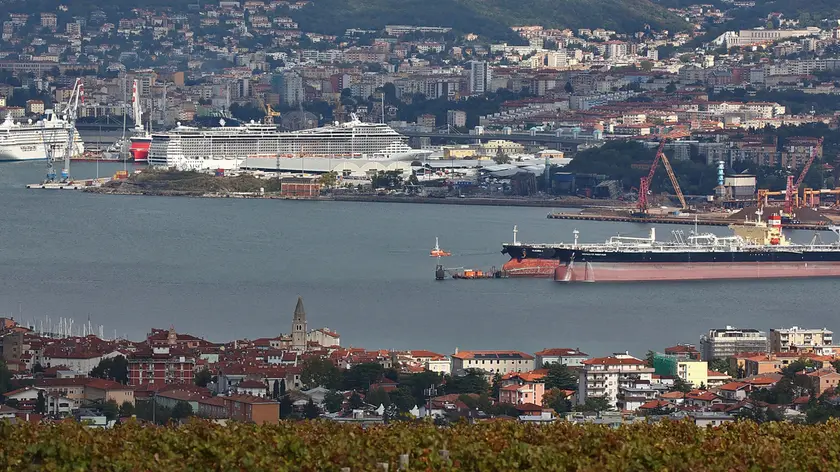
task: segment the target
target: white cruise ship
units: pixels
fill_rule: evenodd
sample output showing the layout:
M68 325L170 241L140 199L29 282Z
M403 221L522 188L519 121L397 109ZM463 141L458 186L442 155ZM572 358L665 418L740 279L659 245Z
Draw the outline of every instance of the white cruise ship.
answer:
M360 122L355 116L349 122L294 132L280 132L272 125L252 123L237 127L197 128L180 125L169 132L153 134L148 160L151 165L171 167L188 170L219 169L231 170L239 168L247 158L290 158L381 161L409 161L422 159L430 153L407 146L407 138L385 124Z
M53 157L59 158L65 155L65 151L69 141L69 133L73 134L73 148L71 157L81 156L84 152L84 143L72 123L48 112L45 118L36 122L19 123L14 121L11 115L7 115L4 122L0 124L0 161L10 161L44 159L48 158L46 149L50 149Z

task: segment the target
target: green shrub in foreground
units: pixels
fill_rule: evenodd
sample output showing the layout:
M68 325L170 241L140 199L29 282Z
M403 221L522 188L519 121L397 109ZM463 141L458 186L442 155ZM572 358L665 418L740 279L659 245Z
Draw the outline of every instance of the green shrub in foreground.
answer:
M840 420L813 426L782 423L757 424L741 422L714 429L701 429L688 422L667 422L626 426L616 429L593 425L577 425L561 422L541 427L504 421L439 428L427 423L401 423L365 429L323 421L285 423L275 426L232 424L224 427L197 420L183 426L157 427L131 423L108 430L94 430L70 421L53 425L1 424L0 470L185 471L339 471L343 466L355 471L377 470L377 463L386 462L396 471L401 453L410 455L409 470L500 471L559 471L564 470L609 471L689 470L696 471L840 470ZM448 459L439 451L448 450Z

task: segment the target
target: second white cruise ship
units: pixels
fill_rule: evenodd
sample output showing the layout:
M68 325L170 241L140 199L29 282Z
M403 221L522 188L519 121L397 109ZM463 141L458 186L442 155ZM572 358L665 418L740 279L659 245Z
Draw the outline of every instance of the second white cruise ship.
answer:
M194 128L180 125L168 132L153 134L149 155L149 165L172 167L185 170L224 169L238 169L247 158L295 158L352 159L375 161L410 161L422 159L428 155L428 151L413 149L407 145L407 138L385 124L361 122L354 116L349 122L293 132L280 132L272 125L253 123L235 127L224 127L223 119L219 128Z
M70 141L72 140L72 146L71 157L81 156L84 151L84 145L72 122L60 117L50 111L45 118L36 122L29 121L25 123L15 122L9 113L0 125L0 161L8 161L46 159L49 153L53 156L63 156Z

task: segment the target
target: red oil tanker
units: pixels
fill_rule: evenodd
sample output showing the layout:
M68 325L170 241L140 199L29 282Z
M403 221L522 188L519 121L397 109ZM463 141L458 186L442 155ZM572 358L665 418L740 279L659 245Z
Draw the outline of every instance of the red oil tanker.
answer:
M781 232L781 216L771 215L768 222L762 221L760 211L757 220L731 225L734 235L722 237L710 233L702 234L695 231L686 237L681 231L674 231L674 240L667 242L656 241L654 228L648 238L633 238L614 236L604 243L579 243L576 229L573 244L524 244L516 240L516 227L513 243L503 244L502 253L510 256L511 260L503 267L512 276L554 277L557 282L596 282L733 279L820 277L840 277L840 243L799 245L789 242ZM840 237L840 226L830 228Z

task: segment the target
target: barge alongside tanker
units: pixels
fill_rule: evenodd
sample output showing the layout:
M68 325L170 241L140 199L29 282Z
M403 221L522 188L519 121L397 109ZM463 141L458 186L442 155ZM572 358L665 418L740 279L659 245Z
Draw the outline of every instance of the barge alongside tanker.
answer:
M604 243L579 243L579 233L575 230L573 244L527 244L517 241L517 231L514 227L514 242L503 244L502 253L511 257L502 269L511 277L552 277L559 282L603 282L738 279L821 277L840 277L840 241L830 244L818 243L816 235L811 244L806 245L791 243L781 232L781 216L773 214L766 223L758 212L758 220L730 225L735 235L722 237L709 233L701 234L695 231L686 236L682 231L673 231L673 240L668 242L657 241L654 228L648 238L612 237ZM832 231L840 237L840 227L831 227Z

